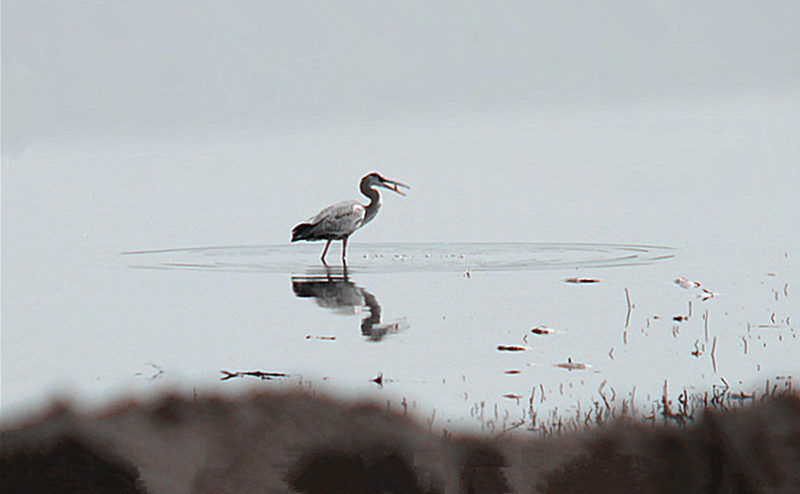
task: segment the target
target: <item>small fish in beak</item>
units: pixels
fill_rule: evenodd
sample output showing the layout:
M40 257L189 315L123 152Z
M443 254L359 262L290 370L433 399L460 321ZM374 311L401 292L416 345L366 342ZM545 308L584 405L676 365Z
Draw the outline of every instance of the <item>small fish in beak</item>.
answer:
M406 189L410 189L410 186L403 183L391 180L384 179L382 185L387 188L399 194L399 195L406 196L406 193L400 190L399 188L402 187Z

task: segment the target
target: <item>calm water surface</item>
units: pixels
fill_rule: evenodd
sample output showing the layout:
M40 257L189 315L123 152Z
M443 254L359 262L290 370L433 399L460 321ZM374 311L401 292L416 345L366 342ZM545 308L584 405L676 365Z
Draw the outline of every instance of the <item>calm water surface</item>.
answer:
M216 142L192 140L162 142L60 143L3 159L2 409L4 417L18 416L59 394L90 405L174 388L183 393L237 392L243 389L309 389L336 396L368 398L417 415L436 429L500 430L528 417L531 396L538 416L572 417L605 398L616 405L633 397L644 414L661 397L666 381L670 397L723 385L748 393L769 384L787 386L798 377L798 213L797 100L706 106L558 116L495 115L475 120L410 122L339 129L269 130L262 139ZM407 198L386 194L380 216L351 240L348 269L341 267L338 242L329 253L330 269L318 263L323 244L288 244L289 228L329 203L357 195L356 180L373 166L389 176L413 185ZM223 370L275 372L287 376L264 381L249 377L221 380Z
M684 274L680 249L663 246L549 243L426 243L352 244L349 266L318 264L321 245L220 246L117 253L63 268L71 282L74 313L65 315L95 322L69 333L68 344L30 341L30 356L12 369L17 378L9 393L19 404L40 395L43 381L53 388L77 391L89 404L133 392L174 388L186 393L256 388L316 390L344 397L365 397L410 410L437 427L500 430L528 417L531 395L539 417L555 413L568 418L604 396L619 403L633 394L644 409L660 398L665 380L674 392L703 392L726 381L737 390L748 392L768 379L783 385L793 372L800 346L791 316L793 287L783 272L790 260L775 259L774 271L754 273L722 287L700 279L701 287L684 288L673 281ZM267 382L248 377L221 382L222 370L275 372L287 375Z

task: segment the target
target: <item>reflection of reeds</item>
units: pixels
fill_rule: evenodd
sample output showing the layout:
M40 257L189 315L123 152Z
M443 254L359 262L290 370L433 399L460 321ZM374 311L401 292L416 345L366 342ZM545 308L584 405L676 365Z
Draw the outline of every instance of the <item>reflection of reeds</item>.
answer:
M629 292L628 287L625 287L625 291L627 306L627 312L626 319L625 328L628 328L629 326L632 309L632 306Z
M568 418L555 407L543 418L534 405L537 392L536 385L531 389L527 409L522 412L527 415L526 430L544 437L570 432L579 431L616 421L672 424L680 427L684 427L696 420L698 416L711 411L726 411L740 407L747 403L794 394L791 377L787 376L780 376L782 384L772 383L767 379L763 393L753 392L733 391L725 378L720 378L720 382L712 385L709 391L690 393L685 387L674 397L669 390L669 382L665 379L660 398L650 403L641 414L637 411L635 395L636 391L635 387L628 395L617 399L617 394L613 387L609 388L605 379L597 389L597 398L591 401L590 406L583 408L578 404L575 414ZM613 394L608 395L607 388Z
M711 356L713 368L713 369L716 374L717 370L716 359L715 354L717 339L716 335L713 340L711 352Z

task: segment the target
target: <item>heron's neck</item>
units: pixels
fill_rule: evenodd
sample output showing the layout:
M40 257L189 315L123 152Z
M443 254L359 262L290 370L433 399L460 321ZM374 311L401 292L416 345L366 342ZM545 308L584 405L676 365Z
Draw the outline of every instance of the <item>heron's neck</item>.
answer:
M380 196L379 192L363 182L360 187L361 192L370 199L370 200L365 209L365 217L361 225L363 225L371 221L378 212L380 208Z

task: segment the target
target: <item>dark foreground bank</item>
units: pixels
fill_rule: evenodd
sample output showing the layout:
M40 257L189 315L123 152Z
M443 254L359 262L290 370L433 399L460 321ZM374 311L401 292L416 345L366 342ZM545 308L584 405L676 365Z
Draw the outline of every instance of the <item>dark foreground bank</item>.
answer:
M434 435L408 418L368 405L349 405L300 393L287 394L267 393L232 399L214 398L186 399L169 396L149 403L123 403L93 415L76 413L66 406L58 406L27 423L3 425L0 469L2 493L78 492L85 493L238 493L258 492L347 493L532 492L554 493L653 492L800 492L800 396L787 392L736 409L710 411L685 428L619 421L586 431L536 439L501 437L490 440Z

